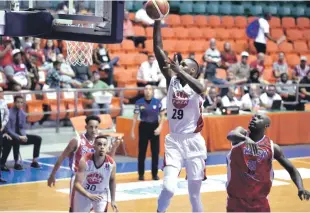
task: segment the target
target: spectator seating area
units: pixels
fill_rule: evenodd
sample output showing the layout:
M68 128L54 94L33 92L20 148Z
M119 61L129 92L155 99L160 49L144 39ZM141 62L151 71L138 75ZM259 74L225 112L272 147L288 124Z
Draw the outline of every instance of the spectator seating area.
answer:
M284 16L294 16L292 17L310 16L310 9L308 1L243 1L186 1L172 0L174 1L169 1L170 5L171 11L181 14L193 14L216 15L239 15L246 16L250 15L257 16L261 16L265 12L270 12L272 15L281 17ZM126 9L132 12L139 10L142 6L143 1L126 1Z
M162 34L164 41L164 49L169 52L170 57L174 52L179 52L186 57L190 53L194 53L197 61L202 65L202 58L209 45L209 40L214 37L217 41L217 48L222 52L226 41L231 42L232 50L239 54L238 61L240 61L240 53L247 50L250 54L249 61L251 62L256 59L256 51L252 40L248 39L245 30L248 24L257 18L252 16L248 18L244 16L217 16L213 15L209 16L201 15L180 15L172 14L167 17L166 22L169 26L162 29ZM310 19L305 17L294 18L292 17L272 17L270 22L271 32L271 36L275 38L279 38L283 35L287 35L287 41L278 46L274 43L268 40L267 49L267 54L265 60L266 71L264 73L264 78L274 82L271 69L273 62L277 60L277 55L280 51L285 53L288 65L292 68L299 63L299 55L304 55L310 58ZM123 77L123 73L130 73L127 77L133 76L133 79L123 79L127 82L135 80L136 75L137 69L136 65L139 57L136 55L143 50L135 48L132 42L128 40L124 40L122 44L108 45L111 55L116 55L120 56L120 62L121 67L118 67L114 75ZM135 36L146 36L147 38L145 51L149 53L153 53L152 27L143 27L137 24L134 28ZM225 78L226 72L218 72L221 78ZM130 13L130 18L134 20L135 13Z

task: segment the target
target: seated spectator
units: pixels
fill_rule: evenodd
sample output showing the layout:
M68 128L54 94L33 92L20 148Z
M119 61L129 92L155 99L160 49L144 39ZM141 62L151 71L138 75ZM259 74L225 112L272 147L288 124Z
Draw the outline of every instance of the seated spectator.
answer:
M38 156L39 157L42 138L36 135L30 135L25 133L27 119L25 113L22 108L24 104L24 100L22 96L14 96L14 106L10 109L9 114L9 120L6 129L11 139L4 138L3 143L3 154L1 160L1 171L10 171L5 165L10 152L13 145L13 154L15 163L14 168L16 170L23 170L23 166L19 163L20 145L27 145L34 144L33 156L33 160L30 166L34 168L41 168L37 161Z
M273 103L274 100L282 100L281 96L280 95L276 93L276 87L273 85L268 85L266 88L266 92L260 95L260 103L261 107L262 107L267 110L271 110Z
M250 71L250 75L248 80L247 83L255 83L260 84L258 83L263 83L263 82L259 77L259 71L257 69L253 69L251 70Z
M39 90L42 88L40 87L42 86L38 85L39 81L39 71L37 66L37 62L38 58L37 53L33 51L26 53L26 61L25 63L28 71L28 75L30 79L31 83L31 90Z
M105 71L107 71L108 77L107 81L108 85L113 85L113 80L114 66L117 65L118 61L119 61L119 57L115 57L111 59L109 54L108 49L105 48L103 44L99 44L98 47L93 50L93 58L94 63L100 67L105 67Z
M221 107L221 98L218 94L217 89L215 87L211 87L208 92L208 95L206 95L204 105L203 103L204 109L204 111L208 113L212 113L216 111L217 109Z
M44 51L44 55L46 60L50 62L55 62L56 60L57 55L60 54L60 50L56 47L55 46L53 40L47 40L46 46L45 47L43 51Z
M278 79L279 77L280 79L280 75L284 73L288 74L288 66L286 62L285 61L285 56L283 52L280 52L278 57L278 61L276 62L274 62L273 67L273 71L274 77Z
M135 47L138 47L140 43L142 46L142 48L145 48L145 43L146 37L144 36L135 36L135 34L132 22L129 18L129 13L126 9L125 11L124 18L123 28L123 32L124 38L128 39L133 41L135 45Z
M255 84L251 84L249 88L249 92L243 95L241 99L241 110L246 111L253 111L259 108L260 102L259 97L260 93L260 89L259 85Z
M229 86L228 91L226 95L222 97L221 102L221 103L223 107L236 106L240 107L241 105L240 101L239 101L235 95L235 88L231 87L230 88Z
M248 52L245 52L245 51L241 53L241 62L236 63L231 65L228 71L232 72L236 78L240 83L246 83L248 80L250 76L250 66L247 62L249 56Z
M156 85L156 87L159 83L160 74L161 74L158 63L153 55L149 55L148 57L148 61L143 62L140 67L137 74L138 85L139 87L143 87L149 84L152 85Z
M306 75L307 76L305 76L301 79L299 83L302 84L308 85L308 87L302 86L300 86L300 90L302 98L304 101L309 102L310 100L310 71L308 71Z
M295 102L296 100L296 84L292 83L294 82L288 79L288 75L287 73L283 73L280 75L280 79L277 84L276 87L278 93L282 98L283 101L288 102ZM295 104L293 105L284 104L284 107L288 110L294 110L296 109L296 105Z
M147 1L144 1L143 3L143 7L136 12L135 17L135 22L142 24L144 26L152 26L155 22L154 20L149 17L146 11L146 5ZM163 24L165 23L163 19L161 22Z
M216 70L221 64L221 55L217 48L216 47L216 41L213 37L210 41L210 48L205 52L204 57L204 61L205 61L203 70L204 74L204 78L213 83L214 84L224 84L226 81L224 79L220 79L216 77Z
M61 63L57 61L56 60L53 64L53 69L48 72L47 76L46 83L49 87L49 88L53 89L60 88L71 88L70 82L63 78L62 78L60 69Z
M27 89L27 90L31 88L31 81L28 74L28 71L25 64L23 63L22 58L22 54L20 50L15 48L12 52L13 59L13 63L9 65L4 68L4 72L9 82L8 85L9 90L18 91L22 90L23 89Z
M252 62L251 61L250 67L251 69L255 69L259 71L259 75L261 79L262 78L264 70L265 70L264 60L265 58L265 54L263 53L259 53L257 56L257 60L256 60Z
M75 66L71 66L71 67L73 70L75 74L75 80L76 80L81 84L85 83L87 81L89 82L92 76L92 74L89 68L89 66L81 65L73 65Z
M32 51L36 52L38 57L37 65L38 67L45 63L46 59L45 61L44 51L45 50L41 49L41 42L40 38L34 38L34 41L32 45L31 50Z
M94 115L107 114L109 113L110 109L110 104L101 104L96 102L94 96L99 95L108 95L112 96L114 94L107 92L109 91L93 91L95 92L90 92L87 94L87 98L93 100L92 106L93 112ZM100 80L100 75L98 71L94 71L96 72L93 72L92 81L93 83L91 88L96 89L108 89L109 87L109 85L104 82Z
M13 48L12 41L11 37L5 36L3 37L2 38L2 45L0 45L0 62L1 70L3 70L5 66L6 66L13 63L12 50Z
M225 42L224 45L224 50L221 54L221 64L222 68L227 69L229 69L233 64L237 63L237 59L236 55L234 51L232 51L231 46L231 44L229 42Z
M27 50L32 48L33 42L34 41L33 37L23 37L23 39L21 43L22 43L22 46L23 50L27 51Z
M296 65L293 71L293 80L295 80L299 82L301 79L305 77L310 70L310 66L308 65L307 64L307 57L305 56L301 56L300 59L300 64Z

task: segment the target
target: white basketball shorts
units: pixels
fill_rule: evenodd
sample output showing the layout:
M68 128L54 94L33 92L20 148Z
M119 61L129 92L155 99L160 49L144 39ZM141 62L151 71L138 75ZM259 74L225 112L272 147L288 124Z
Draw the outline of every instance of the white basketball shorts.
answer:
M107 212L108 208L108 202L106 198L106 196L103 200L96 202L98 201L92 201L88 198L80 194L79 192L75 191L73 199L73 212L89 212L92 210L95 212Z
M183 165L185 166L188 180L201 180L205 179L205 161L207 158L207 152L204 138L202 137L200 133L184 134L179 134L171 133L166 136L165 141L165 147L164 166L171 166L175 167L181 171Z

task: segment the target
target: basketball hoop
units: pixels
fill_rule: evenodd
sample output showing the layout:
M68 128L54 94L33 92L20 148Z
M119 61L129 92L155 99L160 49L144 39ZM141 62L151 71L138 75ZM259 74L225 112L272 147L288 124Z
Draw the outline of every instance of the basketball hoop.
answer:
M82 42L74 41L66 41L67 47L67 56L66 61L70 64L74 66L76 65L83 66L81 65L88 66L93 64L92 56L93 48L93 43Z

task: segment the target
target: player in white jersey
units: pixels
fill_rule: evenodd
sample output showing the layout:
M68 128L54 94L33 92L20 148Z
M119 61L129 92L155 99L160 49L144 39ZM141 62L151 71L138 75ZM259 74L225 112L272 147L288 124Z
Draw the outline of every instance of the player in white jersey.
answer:
M168 92L167 97L167 117L169 124L170 134L167 135L165 140L164 177L163 188L158 199L158 212L165 212L169 205L172 197L177 186L177 179L183 165L185 165L188 183L189 196L192 207L192 212L203 212L202 202L200 196L200 190L202 182L205 178L205 161L207 157L205 142L200 133L203 126L202 110L204 87L198 80L199 72L199 65L194 59L184 59L179 63L176 56L175 62L168 58L163 50L160 21L155 21L153 33L154 45L154 52L160 68L167 81Z
M109 199L111 202L111 206L114 212L118 212L118 210L115 201L116 183L115 179L116 175L116 165L114 161L107 153L110 149L112 145L108 137L102 135L95 138L94 147L95 153L89 153L84 156L79 163L78 169L75 180L74 184L74 188L76 191L72 194L73 200L73 212L90 212L92 208L96 212L107 212Z
M70 161L70 166L73 174L72 175L70 183L70 213L72 210L72 189L74 181L75 176L75 172L77 171L78 164L80 160L85 154L94 152L93 146L93 142L95 138L99 133L98 131L99 125L101 121L100 117L91 115L85 119L86 126L85 127L87 132L73 138L69 143L56 162L48 180L48 186L51 187L52 185L55 186L56 178L55 179L56 173L62 164L65 158L69 157ZM114 157L115 152L117 148L121 141L122 140L117 140L116 143L113 143L113 147L110 155Z

